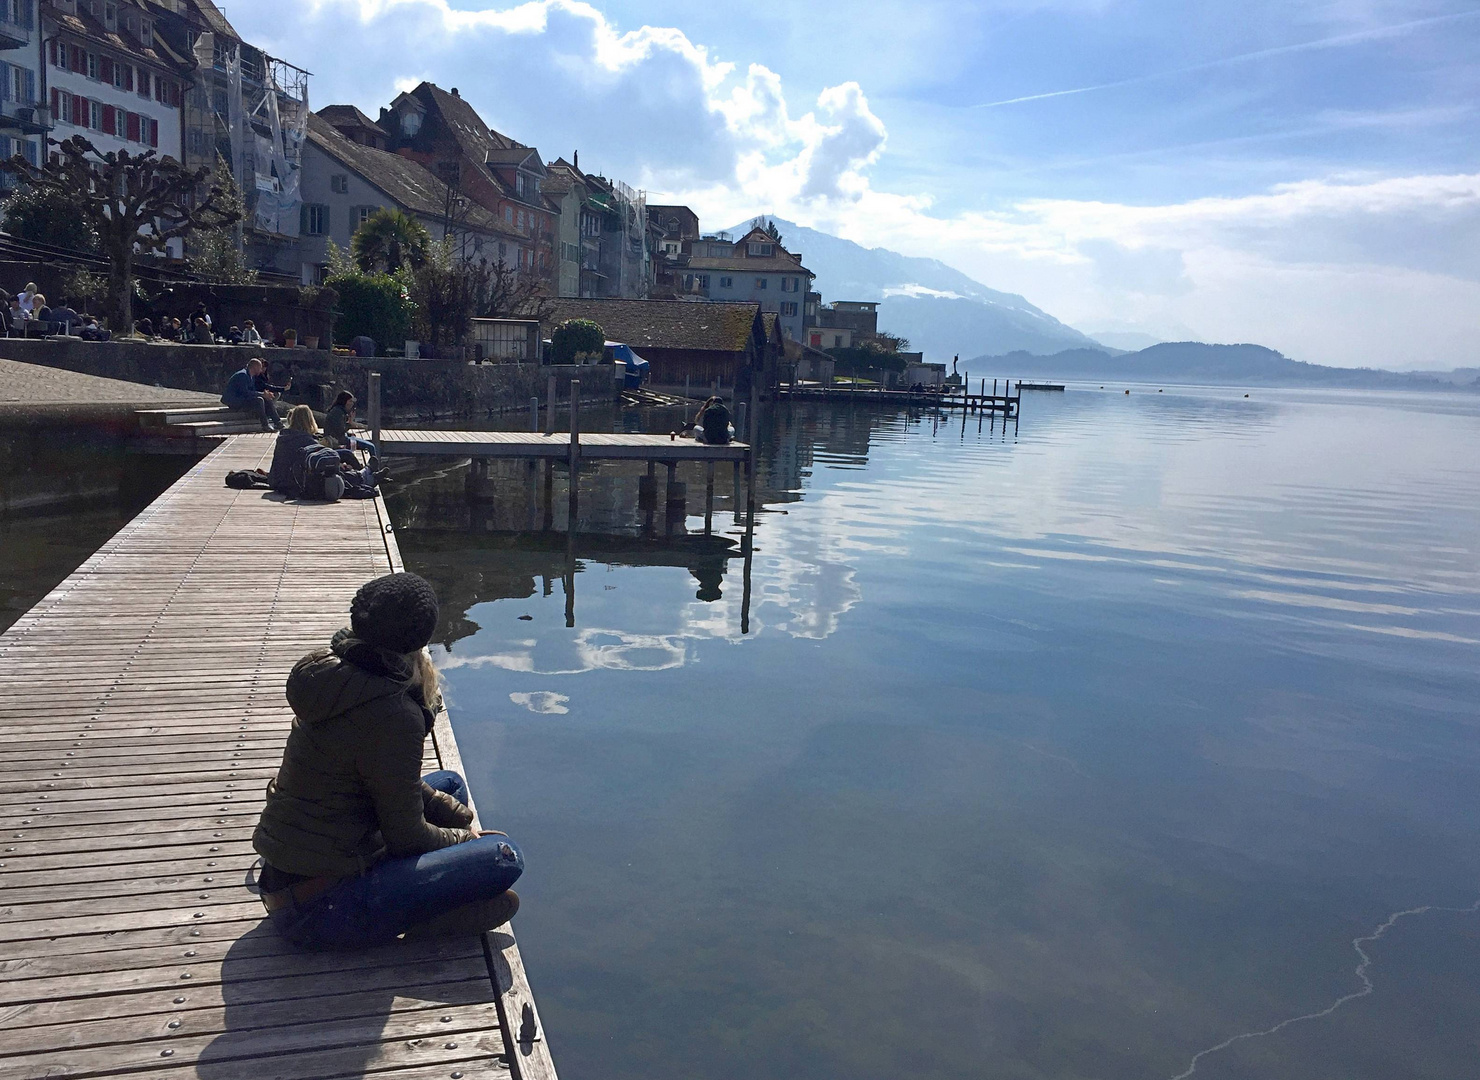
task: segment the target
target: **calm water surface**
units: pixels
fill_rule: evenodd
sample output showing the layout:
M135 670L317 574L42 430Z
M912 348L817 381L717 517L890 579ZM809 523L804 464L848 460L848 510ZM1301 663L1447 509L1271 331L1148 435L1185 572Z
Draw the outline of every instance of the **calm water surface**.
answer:
M393 501L409 566L432 576L445 600L438 658L485 822L512 832L527 855L519 936L564 1077L636 1077L1383 1078L1480 1076L1480 542L1480 404L1468 398L1267 391L1135 391L1027 396L1019 432L866 409L783 408L766 424L748 610L738 528L721 498L716 541L641 538L634 469L602 467L583 482L579 537L567 548L563 506L547 538L518 534L536 515L524 476L511 466L468 500L460 466L406 484Z

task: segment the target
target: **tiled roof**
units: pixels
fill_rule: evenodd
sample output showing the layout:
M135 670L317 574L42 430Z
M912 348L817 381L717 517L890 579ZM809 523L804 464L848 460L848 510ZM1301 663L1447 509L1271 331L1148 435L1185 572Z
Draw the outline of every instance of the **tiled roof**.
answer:
M166 69L179 72L193 68L194 64L184 65L150 47L146 47L136 38L122 30L110 31L103 22L93 16L84 8L79 7L76 14L69 14L53 8L46 9L47 18L59 27L72 33L107 45L127 55L146 59Z
M241 40L239 35L224 15L211 0L188 0L189 4L211 27L212 32L236 41Z
M746 351L755 322L759 304L740 302L563 298L553 302L553 311L545 322L546 332L563 321L574 318L589 319L601 325L608 340L627 343L640 353L644 347L736 353Z
M318 110L317 115L331 123L334 127L351 126L371 129L386 134L378 124L353 105L329 105Z
M726 270L740 272L805 274L812 277L816 277L794 257L784 254L778 254L771 256L693 257L690 262L690 267L696 270Z
M409 211L439 219L444 213L445 185L433 172L416 162L396 154L355 143L342 136L326 119L315 113L308 116L307 139L383 192L393 201ZM485 233L502 235L527 243L529 239L482 207L472 204L460 218L470 227Z

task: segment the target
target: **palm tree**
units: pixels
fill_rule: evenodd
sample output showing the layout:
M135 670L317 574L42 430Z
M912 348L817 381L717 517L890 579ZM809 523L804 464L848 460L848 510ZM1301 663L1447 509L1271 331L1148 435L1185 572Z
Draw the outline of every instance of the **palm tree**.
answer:
M355 261L361 270L367 272L381 271L395 273L406 263L419 267L425 259L430 243L430 237L426 229L416 220L400 210L382 208L369 215L353 235L351 249Z

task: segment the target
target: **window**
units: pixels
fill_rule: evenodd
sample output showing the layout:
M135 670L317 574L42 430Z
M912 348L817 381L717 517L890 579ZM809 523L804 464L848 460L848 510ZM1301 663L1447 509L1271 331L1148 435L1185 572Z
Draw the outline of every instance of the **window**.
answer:
M154 39L153 24L151 19L143 18L141 22L139 38L142 44L146 47L152 47L154 43Z
M347 174L332 174L330 178L331 184L331 192L337 194L348 194L348 178Z
M706 274L700 274L702 275L697 275L696 280L698 287L706 291L710 288L710 277Z
M106 28L111 31L116 30L117 26L117 17L118 11L116 3L109 2L105 2L103 9L103 17Z
M92 52L88 52L84 54L86 58L85 67L85 73L88 79L97 80L100 78L100 69L99 58L97 54Z
M833 347L839 348L843 347L843 335L839 334L835 334L833 337Z
M35 0L5 0L0 6L0 18L28 29L34 28L34 20Z
M526 216L524 210L520 209L517 213L517 228L521 231L526 231Z
M768 289L769 279L765 277L757 277L755 280L755 288L758 290L763 290Z
M137 74L137 88L139 96L145 98L151 97L151 74L147 71L140 69Z
M507 224L512 224L514 219L513 216L513 211L511 207L505 206L503 211L504 215L504 219Z
M5 72L3 86L0 90L0 99L13 100L19 104L35 104L36 86L36 76L33 70L7 64L0 64L0 70Z
M375 211L378 207L370 206L361 206L356 209L356 223L357 227L364 224Z
M751 256L770 256L774 254L774 243L765 243L752 241L747 244L747 253Z
M127 75L130 66L118 62L114 62L110 65L111 69L111 81L115 88L122 89L126 89Z
M95 100L90 102L90 113L88 126L96 130L103 130L103 104Z
M796 302L785 302L780 305L780 313L783 317L794 316L798 315L798 306Z
M329 211L329 206L321 204L304 204L302 210L302 232L308 235L320 236L328 233Z
M726 276L719 279L719 287L727 289L733 287L733 278Z

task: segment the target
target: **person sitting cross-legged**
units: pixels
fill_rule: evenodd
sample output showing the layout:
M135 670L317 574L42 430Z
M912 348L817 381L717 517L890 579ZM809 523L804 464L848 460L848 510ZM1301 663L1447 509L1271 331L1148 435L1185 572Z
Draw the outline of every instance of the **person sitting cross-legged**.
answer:
M294 666L285 688L294 717L278 774L270 784L252 843L263 863L257 879L261 898L276 930L290 944L306 950L355 949L389 945L403 934L409 939L480 933L505 924L519 906L511 887L524 871L523 855L504 833L473 830L463 778L450 771L421 775L423 746L440 704L437 676L426 649L438 624L438 602L431 585L416 574L395 572L362 585L350 604L350 626L337 632L327 648L311 652Z
M280 430L282 426L273 403L275 396L271 391L258 391L254 384L255 379L265 371L266 365L260 358L249 359L247 366L231 375L221 398L222 403L231 408L247 412L260 420L264 431Z

